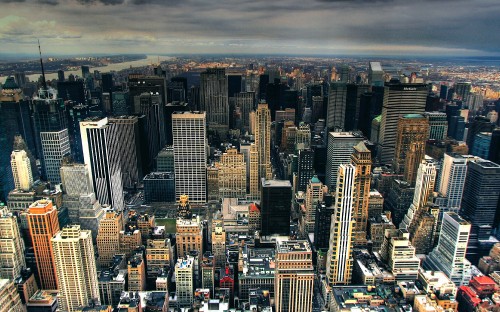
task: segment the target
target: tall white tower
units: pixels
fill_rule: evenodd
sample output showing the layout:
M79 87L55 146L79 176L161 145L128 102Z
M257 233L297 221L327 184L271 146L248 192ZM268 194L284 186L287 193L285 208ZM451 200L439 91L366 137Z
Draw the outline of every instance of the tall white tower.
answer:
M11 163L12 171L14 179L15 188L25 191L28 191L33 183L33 177L31 169L31 165L30 160L27 155L26 151L22 150L14 150L11 155Z

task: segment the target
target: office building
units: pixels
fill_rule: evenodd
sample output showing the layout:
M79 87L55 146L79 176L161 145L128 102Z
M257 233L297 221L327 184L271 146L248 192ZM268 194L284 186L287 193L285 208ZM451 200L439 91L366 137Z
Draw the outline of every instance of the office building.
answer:
M253 236L254 235L256 231L261 231L261 222L262 224L261 215L261 210L260 205L256 204L257 203L253 203L249 205L248 220L248 229L249 235Z
M272 172L270 151L271 147L271 113L268 107L268 103L259 103L256 111L255 112L255 143L258 153L259 175L258 177L260 181L263 178L268 179L272 179Z
M441 141L446 139L448 131L448 122L446 113L442 112L425 112L424 115L427 119L429 124L429 138L427 139Z
M252 246L246 245L243 248L242 270L238 274L239 294L239 298L246 300L248 299L253 289L261 288L260 289L269 291L271 297L274 297L275 292L275 256L276 252L275 248L256 248Z
M190 308L193 304L194 278L194 258L190 256L180 257L175 265L175 273L176 291L177 303L179 307Z
M206 165L207 153L206 122L206 112L174 112L172 116L172 126L173 136L176 197L177 200L184 194L189 196L190 201L194 203L202 203L206 202Z
M378 159L383 164L390 164L395 154L396 143L398 132L398 122L400 117L409 114L420 114L424 113L428 91L427 85L423 84L404 84L397 82L386 84L384 91L384 97L381 117L379 138L378 151Z
M42 169L42 174L49 182L57 183L61 182L59 169L63 156L71 153L68 127L67 110L63 100L53 93L53 90L40 91L39 96L34 99L32 107L33 113L34 130L38 135L35 136L39 158L41 159Z
M480 157L484 159L487 159L489 155L489 150L491 145L492 137L492 133L490 132L483 132L476 134L473 147L471 153L472 155Z
M429 132L429 126L427 118L419 114L407 114L399 118L397 126L397 133L394 158L394 170L396 174L403 174L405 180L413 186L415 182L418 167L425 154L425 144L428 138Z
M254 110L255 102L255 92L241 92L235 94L235 107L239 107L241 114L241 122L242 128L244 132L248 132L250 128L250 111Z
M443 216L438 244L430 254L426 258L423 264L423 267L430 270L441 271L457 286L467 285L471 277L471 263L465 258L471 225L454 212L445 212Z
M144 188L144 198L145 202L149 203L156 202L175 202L175 183L174 176L173 172L151 172L145 176L143 180Z
M312 312L313 304L313 296L314 272L312 260L312 251L307 241L285 241L277 241L276 248L275 285L275 303L276 311L283 312L301 311L308 312Z
M176 239L177 257L182 258L187 255L188 255L190 251L197 251L201 254L203 254L203 235L201 222L198 218L192 217L194 218L186 218L188 219L178 218L176 221Z
M224 68L206 68L208 69L200 74L200 106L201 110L206 112L207 120L210 129L222 134L223 133L227 133L229 125L229 110L228 87L228 80Z
M213 259L215 267L218 268L224 268L226 264L226 232L224 228L223 220L213 220L211 237Z
M329 131L341 131L345 130L345 125L344 125L346 113L346 107L347 85L343 82L334 82L330 84L328 99L328 102L326 124Z
M134 187L143 177L143 169L142 156L143 145L139 130L139 122L137 116L122 116L118 117L112 117L107 120L112 124L116 131L117 138L115 139L121 144L120 163L120 168L122 176L122 182L124 187Z
M156 158L156 171L159 172L174 172L174 150L173 146L165 146L158 154Z
M220 198L245 198L246 192L247 191L246 166L243 154L238 152L236 148L229 148L221 155L220 160L217 164L218 170L218 180L219 194Z
M355 146L364 139L361 133L355 132L329 132L328 136L328 140L326 170L326 179L325 183L330 190L335 190L337 181L338 167L342 164L349 164L351 161L351 156L354 151L354 146Z
M83 194L87 194L92 193L92 186L88 169L89 165L70 162L64 162L60 168L61 180L65 194L69 196L79 196Z
M415 249L411 244L409 238L409 233L405 230L399 229L385 229L384 240L380 253L383 260L387 262L390 269L395 278L396 281L415 281L417 278L420 265L420 259L415 256Z
M444 211L458 212L461 206L462 197L467 171L467 164L470 158L457 154L453 154L445 153L441 168L438 192L447 199L444 207L443 208Z
M38 275L37 282L41 289L55 290L58 289L53 249L51 242L52 237L59 231L59 225L57 209L50 200L39 200L30 205L27 211L28 226L32 242Z
M485 132L491 133L494 129L495 125L491 123L489 119L483 116L476 116L469 124L466 141L467 145L468 146L470 151L474 150L475 145L476 135Z
M496 128L492 133L491 144L490 146L488 160L489 160L498 164L500 164L500 128Z
M27 155L26 151L22 150L14 150L11 155L11 164L12 172L14 179L14 185L16 189L24 191L29 191L33 182L33 175L31 169L31 164L30 160Z
M58 298L61 309L65 311L75 311L77 307L86 306L90 304L99 302L99 296L96 266L91 234L89 230L81 230L79 224L64 228L54 236L51 240L59 290Z
M175 260L174 258L174 254L170 239L162 237L166 234L164 227L155 227L153 233L156 238L152 238L147 240L146 247L146 256L147 278L148 282L154 282L159 277L163 274L164 270L169 270L173 265Z
M31 126L31 113L28 101L24 100L24 95L21 89L15 82L13 77L8 77L0 90L0 112L2 117L0 123L0 137L5 139L0 146L0 200L5 202L9 193L14 187L14 180L12 175L11 162L11 155L15 136L20 134L32 152L36 151L35 143L33 134L33 130Z
M314 167L314 150L310 149L304 149L298 151L298 163L297 178L298 182L295 191L300 191L305 192L308 184L310 180L314 175L315 172Z
M97 250L99 255L98 259L98 263L101 268L105 268L110 266L115 254L119 253L120 247L120 231L122 231L123 225L122 213L111 208L106 208L104 217L100 220L97 238Z
M275 234L287 236L290 235L290 222L291 208L292 190L291 183L286 180L271 180L261 179L261 218L262 222L261 235L265 236Z
M369 62L368 81L372 86L383 86L385 81L384 76L384 72L380 62Z
M456 82L454 85L454 90L456 97L458 100L467 101L468 98L472 87L471 82Z
M318 203L316 206L316 211L314 231L314 245L317 250L328 250L329 244L330 233L331 223L331 218L334 211L333 200L333 196L329 193L323 195L323 202Z
M94 119L88 119L80 123L80 128L84 158L84 162L88 165L89 174L92 179L93 188L98 201L102 204L107 204L118 210L123 210L124 206L123 187L121 169L121 162L120 158L122 153L121 144L118 140L119 136L116 127L105 118L102 119L96 118Z
M260 194L259 171L259 155L258 148L256 144L252 143L249 150L249 170L248 175L249 175L248 179L249 183L249 195L247 196L249 200L260 200Z
M462 218L471 223L471 229L467 254L467 258L474 266L482 255L486 255L489 250L479 250L479 240L489 240L491 229L494 224L498 201L500 194L500 165L483 159L478 160L468 162L467 175L465 181L461 205L459 213Z
M16 289L13 281L9 279L3 279L3 277L0 281L0 312L22 312L26 311L24 306Z
M355 222L353 214L353 207L354 201L357 195L355 186L356 168L352 165L343 165L339 165L337 182L341 181L343 183L337 183L334 204L335 208L332 218L330 232L329 248L327 258L327 279L329 285L347 285L351 283L353 266L352 247Z
M301 232L304 237L308 235L308 233L313 233L314 231L316 211L317 204L323 201L324 194L327 193L327 189L323 184L318 178L317 176L313 176L310 180L308 185L307 185L304 204L305 211L302 211L299 227Z
M146 290L146 264L144 258L143 260L142 252L138 252L131 256L128 260L127 268L128 278L128 290L137 292Z
M17 217L12 214L1 202L0 204L0 278L13 280L20 276L22 270L26 265L24 256L25 246L19 228Z
M354 192L356 196L353 200L353 207L352 216L355 221L353 232L353 246L365 246L367 243L367 224L369 212L371 177L371 167L372 163L371 156L371 152L363 142L359 142L354 148L354 152L351 157L351 163L355 168L355 179Z

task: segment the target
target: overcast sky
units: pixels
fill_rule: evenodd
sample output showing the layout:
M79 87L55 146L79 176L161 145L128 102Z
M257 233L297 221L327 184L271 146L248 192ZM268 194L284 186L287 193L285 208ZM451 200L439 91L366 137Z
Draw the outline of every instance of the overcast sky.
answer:
M36 39L40 38L44 54L127 53L165 54L186 53L241 53L326 54L441 55L500 55L500 0L276 0L4 0L0 0L0 53L37 53Z

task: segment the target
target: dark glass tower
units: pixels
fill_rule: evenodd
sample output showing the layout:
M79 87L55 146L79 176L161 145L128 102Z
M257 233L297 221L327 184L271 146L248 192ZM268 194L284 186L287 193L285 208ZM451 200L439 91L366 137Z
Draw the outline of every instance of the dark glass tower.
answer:
M285 180L265 180L263 177L261 188L261 214L262 222L261 235L265 236L275 234L288 236L290 233L290 218L291 210L292 188L290 182Z

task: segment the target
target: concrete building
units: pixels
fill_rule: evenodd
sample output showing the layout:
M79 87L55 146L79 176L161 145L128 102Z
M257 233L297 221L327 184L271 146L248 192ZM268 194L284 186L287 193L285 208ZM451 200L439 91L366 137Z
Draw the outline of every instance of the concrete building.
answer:
M224 224L222 220L213 220L211 237L212 251L214 264L216 268L224 268L226 263L226 232L224 228Z
M429 124L429 140L435 140L442 141L446 139L448 131L448 124L447 117L446 113L442 112L425 112L424 115L427 119Z
M58 288L59 292L58 297L60 306L62 310L70 312L75 311L77 307L86 306L94 302L99 302L99 297L97 273L91 234L89 230L81 230L79 225L74 225L69 227L65 227L52 238L53 254L57 276Z
M188 195L191 201L195 203L204 203L207 201L206 190L206 171L207 149L206 124L206 112L174 112L172 115L172 127L174 151L174 157L176 200L179 200L181 195Z
M355 189L356 168L352 165L340 165L337 180L337 187L335 192L334 209L331 222L329 247L327 259L327 278L329 285L337 285L339 284L346 285L351 284L353 264L352 250L353 236L353 230L355 223L353 212L353 206L354 200L357 195Z
M420 259L415 256L415 249L411 244L409 238L409 234L406 230L396 229L386 229L385 234L384 241L380 252L382 259L388 263L389 268L395 277L396 281L413 281L417 279L419 267L420 267Z
M354 194L356 194L353 200L352 216L355 222L353 230L353 245L358 247L361 246L366 246L367 242L367 226L369 206L371 179L371 167L372 163L370 151L363 142L359 142L354 148L354 152L351 157L351 163L355 168Z
M180 257L177 261L175 268L176 293L177 301L177 305L182 308L190 308L193 303L194 279L194 258L189 256L184 257Z
M274 298L275 284L275 258L276 250L273 248L257 248L247 245L243 246L243 259L242 270L238 272L239 298L244 300L248 299L252 289L260 288L260 289L269 291L272 298Z
M141 253L137 253L131 256L128 260L127 268L128 278L128 291L142 291L146 290L146 266L145 259L143 259L142 252Z
M12 280L8 279L3 279L3 277L0 281L0 312L22 312L26 311L24 306L21 301L21 299L16 289Z
M256 111L255 112L255 144L257 148L259 169L258 168L259 175L258 177L259 181L263 178L268 179L272 179L272 172L270 151L271 149L271 112L269 108L267 103L259 103Z
M25 246L19 229L17 217L12 214L3 203L0 203L0 279L9 279L13 280L20 276L22 270L26 265L24 256Z
M305 211L301 211L301 217L299 226L301 232L304 237L309 233L313 233L315 224L316 208L317 204L323 201L323 197L327 190L323 183L319 180L317 176L313 176L310 180L307 186L305 199L304 204Z
M11 164L12 172L14 179L14 184L15 188L24 191L29 191L33 182L33 175L31 169L31 164L30 160L27 155L26 151L22 150L14 150L11 155Z
M119 253L120 247L120 232L123 228L123 220L122 213L111 208L107 208L105 211L105 216L100 220L97 238L97 248L99 256L98 263L101 268L106 268L111 264L114 254Z
M56 234L60 230L56 207L48 200L40 200L31 204L27 211L28 226L32 242L37 269L38 278L37 282L41 289L54 290L58 289L55 262L53 248L51 240Z
M174 150L173 146L166 146L159 152L156 158L156 171L159 172L174 172Z
M313 295L314 273L311 248L306 241L278 241L276 245L275 291L275 303L276 311L283 312L301 311L308 312L312 312L313 304Z
M465 181L467 172L467 162L473 158L456 154L445 153L439 177L439 186L438 190L439 194L446 198L446 202L443 208L443 211L447 211L456 212L460 209Z
M344 121L345 123L346 105L347 87L346 83L342 82L332 82L330 86L328 97L327 122L327 129L330 131L343 131L345 128Z
M42 290L38 290L28 301L26 305L28 312L35 312L40 311L55 312L59 310L59 305L57 297L57 292L53 290L52 291Z
M203 241L202 226L200 220L196 217L186 219L178 218L176 222L176 241L177 257L182 258L188 255L190 251L197 251L201 254L203 254Z
M236 148L229 148L221 155L220 162L218 162L218 177L219 197L224 198L245 198L247 189L246 166L243 154L238 152Z
M209 128L215 130L220 127L222 131L221 133L227 133L229 126L229 110L228 87L228 79L225 73L225 68L206 68L208 69L200 74L200 108L202 111L206 111Z
M262 222L261 235L265 236L275 234L287 236L290 234L290 226L291 204L292 195L291 184L288 180L267 180L263 178L261 181L261 218Z
M428 88L426 84L405 84L398 82L391 83L384 86L384 95L381 118L380 127L378 151L378 156L380 163L385 164L391 163L395 153L397 134L398 136L397 126L399 118L407 114L422 114L425 110Z
M361 133L355 132L329 132L328 137L327 157L326 168L326 178L325 183L329 190L335 190L336 188L338 169L341 164L350 164L351 156L354 151L354 146L355 146L364 139Z
M149 203L158 202L175 202L175 187L174 172L151 172L145 176L143 180L144 188L144 198L145 202Z

